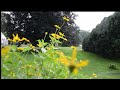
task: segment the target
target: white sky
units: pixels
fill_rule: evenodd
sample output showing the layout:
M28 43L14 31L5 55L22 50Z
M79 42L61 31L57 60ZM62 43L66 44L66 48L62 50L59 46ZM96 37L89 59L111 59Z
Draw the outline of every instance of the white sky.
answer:
M102 21L104 17L107 17L113 14L115 12L73 12L78 15L76 18L75 22L79 27L81 30L85 30L90 31L94 28L95 28L97 24L98 24Z

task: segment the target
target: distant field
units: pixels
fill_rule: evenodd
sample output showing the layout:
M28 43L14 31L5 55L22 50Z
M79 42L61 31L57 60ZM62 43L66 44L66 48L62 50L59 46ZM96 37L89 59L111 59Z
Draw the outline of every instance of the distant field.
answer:
M103 79L120 79L120 70L109 69L109 65L111 64L115 64L120 67L120 60L112 60L104 58L92 53L83 51L80 47L76 48L78 49L77 52L77 59L80 60L88 59L90 61L89 65L84 68L80 71L78 72L80 73L84 73L82 74L90 76L92 73L96 73L98 77L98 78ZM65 55L70 56L71 56L72 49L69 47L57 47L65 53Z

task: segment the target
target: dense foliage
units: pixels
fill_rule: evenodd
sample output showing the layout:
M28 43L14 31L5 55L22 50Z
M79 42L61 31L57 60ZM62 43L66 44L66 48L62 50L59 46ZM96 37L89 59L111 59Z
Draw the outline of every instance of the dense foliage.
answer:
M7 23L7 19L9 16L9 15L2 12L1 13L1 32L5 34L6 37L7 35L6 29Z
M83 41L86 36L90 34L90 32L84 30L80 30L79 35L79 44L82 44Z
M120 12L117 12L112 15L108 17L105 17L100 24L95 27L97 28L94 28L90 34L91 35L89 35L84 39L83 44L83 50L96 53L103 56L111 58L120 58Z
M75 35L71 34L75 32L77 32L75 28L76 28L76 23L75 25L74 20L76 16L74 13L70 12L61 12L63 11L55 12L30 12L26 11L24 12L13 12L9 15L11 16L7 18L8 22L7 21L6 31L8 35L8 37L12 38L12 34L14 33L15 35L15 33L19 34L20 37L25 37L29 39L33 45L36 45L37 41L35 40L42 39L43 39L46 31L47 32L50 34L52 33L57 29L53 26L56 25L62 25L63 22L62 17L65 16L69 17L70 21L71 22L64 23L66 24L62 27L61 32L65 34L67 39L69 40L67 42L63 42L66 44L63 44L68 46L72 45L74 42L75 46L77 43L76 37L78 39L77 34L75 39L74 37ZM45 41L49 42L49 40L50 40L48 36L46 36L46 40Z

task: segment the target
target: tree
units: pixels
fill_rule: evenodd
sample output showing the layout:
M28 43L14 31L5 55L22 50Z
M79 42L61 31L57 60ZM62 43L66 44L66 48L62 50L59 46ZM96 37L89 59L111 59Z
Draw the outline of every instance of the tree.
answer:
M83 44L83 50L96 53L97 54L101 55L105 57L112 58L119 58L120 56L120 12L117 12L112 15L108 17L104 18L100 24L96 26L96 28L92 30L92 32L84 39Z
M25 37L29 39L32 43L34 45L36 45L36 40L41 39L43 39L46 31L47 32L50 33L48 34L54 33L56 29L55 29L54 25L62 25L63 21L64 22L62 18L64 16L66 16L70 18L70 22L65 23L61 30L61 32L65 33L65 34L67 38L69 34L67 34L71 32L74 30L68 30L68 26L70 28L71 26L71 28L75 25L74 20L76 16L76 15L70 12L64 12L60 11L62 12L12 12L9 18L8 19L9 22L7 24L7 30L6 28L9 37L12 38L12 34L14 33L18 33L20 36L21 37ZM49 36L47 36L45 41L49 41Z
M7 35L6 28L7 24L8 20L7 22L7 18L9 15L5 13L1 12L1 32L5 34L6 37Z

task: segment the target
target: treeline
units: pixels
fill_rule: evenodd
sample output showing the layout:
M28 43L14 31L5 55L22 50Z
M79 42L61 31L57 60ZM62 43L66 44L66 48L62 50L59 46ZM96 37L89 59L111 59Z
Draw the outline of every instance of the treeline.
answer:
M100 24L95 27L97 28L94 28L90 34L83 40L83 50L95 53L101 55L105 57L112 58L120 58L120 12L115 12L114 14L108 17L105 17Z

